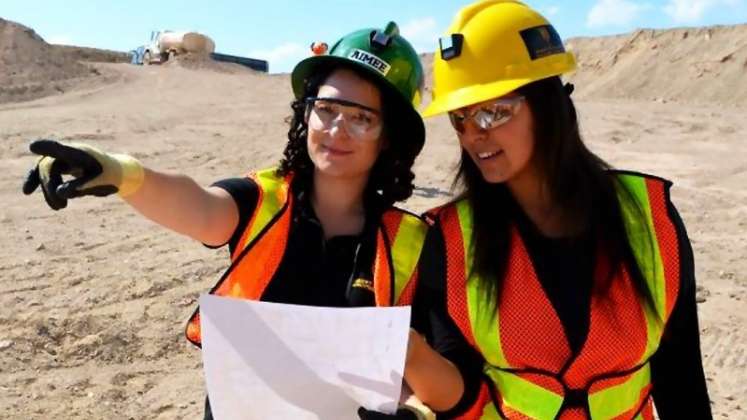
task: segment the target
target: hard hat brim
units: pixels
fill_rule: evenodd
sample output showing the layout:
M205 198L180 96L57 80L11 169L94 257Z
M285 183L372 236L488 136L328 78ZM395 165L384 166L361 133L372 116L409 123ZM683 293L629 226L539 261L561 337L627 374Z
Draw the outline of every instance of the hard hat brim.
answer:
M449 94L439 97L432 101L422 112L422 116L426 118L452 111L492 99L501 97L516 90L517 89L532 82L532 79L515 79L511 80L501 80L493 83L481 85L473 85L465 88L450 92Z
M548 77L561 76L575 71L576 65L575 59L572 54L566 53L548 61L547 65L553 67L553 71L543 75L537 75L529 73L524 78L500 79L491 83L475 84L452 91L437 97L421 113L423 117L430 117L492 99L501 97L526 85Z

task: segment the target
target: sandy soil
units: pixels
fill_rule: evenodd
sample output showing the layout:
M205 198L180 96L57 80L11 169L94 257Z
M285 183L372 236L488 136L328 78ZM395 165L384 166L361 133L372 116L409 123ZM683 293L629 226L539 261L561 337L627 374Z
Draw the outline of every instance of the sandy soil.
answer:
M288 75L262 75L247 71L193 70L179 65L140 67L123 64L86 64L107 79L105 83L85 83L69 91L33 101L0 104L0 228L0 367L0 405L3 418L24 419L73 418L196 418L201 416L204 393L200 353L183 339L184 322L192 312L199 293L209 290L228 263L227 250L210 250L193 241L164 230L146 220L116 198L74 200L60 213L49 210L40 195L24 197L20 190L23 177L34 161L26 148L30 140L43 137L86 142L111 151L130 152L151 167L188 174L203 184L273 164L283 148L291 92ZM695 252L704 363L716 418L747 418L747 310L747 190L747 145L743 103L730 104L732 98L700 104L644 99L612 99L590 93L578 102L584 135L593 149L616 166L661 175L674 181L673 197L687 225ZM458 146L446 119L438 118L427 121L428 142L416 165L418 189L405 206L418 212L448 200Z

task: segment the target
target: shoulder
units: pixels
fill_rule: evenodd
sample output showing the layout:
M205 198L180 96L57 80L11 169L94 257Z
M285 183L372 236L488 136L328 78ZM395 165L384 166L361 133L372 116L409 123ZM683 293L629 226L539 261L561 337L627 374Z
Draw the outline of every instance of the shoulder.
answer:
M403 218L407 218L409 220L418 221L424 223L424 217L420 216L415 213L403 208L395 206L390 206L383 211L383 215L389 215Z
M213 183L212 186L220 188L228 192L236 199L237 199L246 194L256 195L258 188L257 183L251 178L245 176L243 177L224 178Z
M614 169L608 171L609 174L619 181L624 182L636 181L643 182L649 182L662 185L667 189L673 185L673 182L668 179L655 175L636 171L628 170Z
M671 201L671 194L670 192L673 182L665 178L654 175L633 171L618 170L612 170L608 172L613 176L614 181L624 194L621 198L628 200L633 198L637 205L643 207L648 207L652 210L664 210L664 213L670 213L674 206Z
M227 191L236 197L235 192L246 192L251 191L255 194L260 191L264 191L276 188L282 185L288 184L292 178L292 175L282 176L276 167L271 167L246 173L243 177L228 178L217 181L213 185L221 188Z
M274 190L283 187L288 188L292 183L297 185L297 182L292 182L294 179L293 173L284 174L280 172L279 168L275 167L270 167L260 170L251 172L246 175L246 177L251 179L263 190Z
M389 230L398 234L407 232L410 235L416 235L420 237L424 237L428 227L426 220L422 217L408 210L393 206L391 206L383 211L380 221L380 224Z
M440 206L430 209L423 213L423 217L429 225L434 226L445 220L449 220L455 217L458 217L458 212L471 209L469 200L465 197L460 197Z

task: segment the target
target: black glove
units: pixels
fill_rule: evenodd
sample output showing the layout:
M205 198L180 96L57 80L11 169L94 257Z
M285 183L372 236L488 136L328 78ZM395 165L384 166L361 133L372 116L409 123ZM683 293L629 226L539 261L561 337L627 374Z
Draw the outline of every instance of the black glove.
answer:
M395 414L385 414L380 412L372 411L368 410L361 406L358 410L358 415L361 420L419 420L420 418L417 413L407 408L399 408Z
M41 185L46 202L55 211L66 207L68 199L87 195L104 196L118 192L123 196L130 195L141 186L144 178L143 166L135 159L127 155L106 153L87 145L71 143L65 144L52 140L36 140L29 145L30 151L41 156L35 165L29 172L23 184L23 192L27 195L32 193ZM67 181L63 180L62 175L71 175L74 179Z

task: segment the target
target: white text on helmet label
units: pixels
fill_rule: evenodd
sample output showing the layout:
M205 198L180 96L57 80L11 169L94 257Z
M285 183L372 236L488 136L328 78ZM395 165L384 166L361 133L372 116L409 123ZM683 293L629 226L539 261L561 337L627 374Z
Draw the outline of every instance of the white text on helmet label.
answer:
M349 59L362 63L374 69L380 73L384 76L386 76L391 67L389 63L370 53L359 49L353 49L348 56Z

